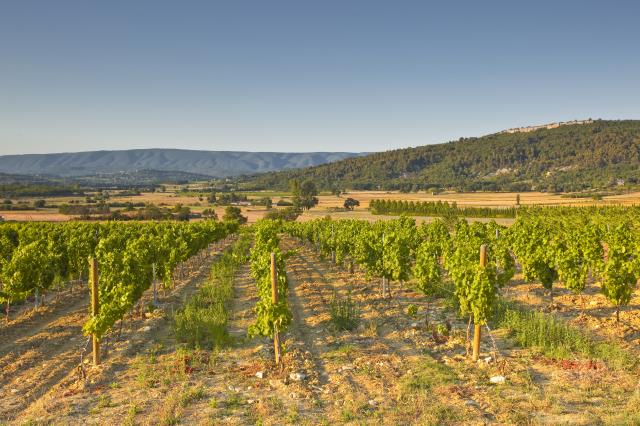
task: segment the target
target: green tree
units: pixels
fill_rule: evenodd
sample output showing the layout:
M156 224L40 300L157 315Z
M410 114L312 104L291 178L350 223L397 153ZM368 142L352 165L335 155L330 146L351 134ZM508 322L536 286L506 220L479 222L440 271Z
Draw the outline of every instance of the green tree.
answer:
M353 210L356 206L360 206L360 205L359 201L352 198L347 198L344 202L344 207L349 210Z
M211 208L203 210L202 215L204 217L208 219L217 220L218 220L218 218L217 214L213 208Z
M180 221L187 221L190 219L191 215L191 211L189 207L185 206L182 206L177 212L176 219Z
M318 204L318 198L316 197L318 194L318 190L315 184L312 180L306 180L299 186L298 204L302 209L310 209Z
M230 206L225 207L225 212L223 216L223 221L236 221L241 224L247 223L248 217L242 216L240 207Z

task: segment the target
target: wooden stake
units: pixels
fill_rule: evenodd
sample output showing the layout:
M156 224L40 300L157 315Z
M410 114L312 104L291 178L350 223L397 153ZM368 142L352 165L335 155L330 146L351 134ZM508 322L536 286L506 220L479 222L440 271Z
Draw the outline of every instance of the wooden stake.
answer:
M89 261L90 265L91 293L91 300L92 314L94 317L98 315L99 311L99 299L98 276L98 269L97 260L91 257ZM100 358L100 343L95 333L92 337L93 357L93 361L94 365L99 365L101 361Z
M276 258L275 253L271 253L271 273L272 295L272 303L277 306L278 300L277 272L276 265ZM280 348L279 334L277 324L274 328L274 333L273 338L274 344L275 362L277 366L280 362L280 357L281 353Z
M480 348L481 332L481 325L478 323L474 323L474 329L473 352L473 358L472 358L474 362L478 361L479 357ZM487 262L486 255L486 251L487 247L484 243L480 248L480 266L485 267Z
M154 262L152 265L152 269L153 289L153 306L156 307L158 306L157 292L156 273L156 265Z
M385 277L383 275L382 280L382 297L385 298L387 297L387 281ZM383 274L384 272L384 267L385 269L384 261L385 235L383 232L382 237L382 257L381 255Z
M335 250L332 250L331 255L331 259L332 263L336 264L336 255ZM334 227L332 222L331 229L331 240L335 247L334 234Z

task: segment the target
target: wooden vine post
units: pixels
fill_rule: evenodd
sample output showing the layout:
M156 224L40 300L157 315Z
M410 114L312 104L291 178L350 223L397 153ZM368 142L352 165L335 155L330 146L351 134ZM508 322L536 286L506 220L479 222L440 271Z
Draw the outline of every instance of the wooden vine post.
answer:
M382 275L383 273L382 282L382 296L383 298L387 298L388 288L387 279L385 275L384 257L385 255L385 235L383 232L382 237L382 253L381 257L382 263Z
M156 265L154 262L152 265L152 277L153 283L152 281L153 291L153 306L156 307L158 306L157 290L156 275Z
M90 268L91 294L91 300L92 316L94 317L98 315L99 311L99 296L98 267L96 258L89 258ZM100 343L98 338L94 333L92 336L92 347L93 361L94 365L100 365Z
M474 362L478 361L479 357L480 350L481 332L481 324L475 321L474 326L473 354L473 360ZM483 243L480 248L480 267L486 267L487 261L487 256L486 252L487 246Z
M334 265L336 262L335 242L334 226L332 222L331 227L331 241L332 245L331 260Z
M278 288L277 281L276 256L272 251L271 256L271 274L272 296L272 302L274 306L278 304ZM277 366L280 362L280 355L281 357L280 348L279 334L278 330L277 325L274 325L273 339L274 343L275 362Z

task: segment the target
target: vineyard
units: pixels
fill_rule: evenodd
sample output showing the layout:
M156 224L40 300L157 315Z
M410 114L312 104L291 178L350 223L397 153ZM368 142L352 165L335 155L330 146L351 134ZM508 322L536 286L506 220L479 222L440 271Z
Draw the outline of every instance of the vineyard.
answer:
M85 332L101 338L136 302L157 278L165 288L172 285L176 267L215 241L222 239L234 231L238 225L207 223L185 225L179 224L122 224L117 222L108 224L5 224L0 227L0 246L2 287L1 300L6 305L5 316L9 320L11 304L33 296L36 309L49 290L63 288L74 280L79 281L89 276L89 258L96 258L100 277L99 287L100 311L84 325Z
M229 423L234 424L364 424L605 423L632 424L640 419L640 385L637 380L640 341L637 282L640 277L639 213L634 208L522 208L511 227L448 218L418 225L409 217L371 223L367 221L319 219L306 222L260 221L250 227L239 227L235 222L67 224L1 224L2 284L6 324L0 330L18 345L0 347L0 364L9 374L2 384L11 406L0 411L0 421L52 420L53 412L62 423L110 421L125 424ZM54 334L41 339L54 341L61 319L73 314L74 331L90 336L107 348L101 366L80 356L80 370L75 370L77 351L68 346L56 353L67 358L48 388L21 396L20 379L38 370L38 348L22 342L38 330ZM89 310L89 284L97 286L98 309ZM70 295L60 303L56 296L67 291Z

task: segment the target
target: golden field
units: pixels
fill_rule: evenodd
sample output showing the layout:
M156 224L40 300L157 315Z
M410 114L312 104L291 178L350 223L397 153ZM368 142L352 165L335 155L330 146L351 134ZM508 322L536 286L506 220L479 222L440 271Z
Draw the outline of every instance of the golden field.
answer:
M319 202L318 207L303 213L299 220L308 220L329 215L336 218L354 218L370 220L377 220L383 217L373 215L368 211L369 203L376 199L387 199L413 201L454 202L459 206L488 207L510 207L516 205L516 197L520 194L520 205L561 206L576 206L618 204L625 205L640 204L640 192L632 192L620 195L604 196L601 201L588 198L569 198L560 194L555 194L536 192L511 193L501 192L486 192L464 193L446 192L435 195L428 193L403 193L391 191L350 191L339 196L324 193L318 196ZM109 202L126 203L150 203L160 206L174 206L178 204L189 207L196 213L208 208L214 208L220 218L224 212L224 207L210 206L205 197L171 192L156 192L152 193L143 193L138 196L122 196L114 194L110 197ZM0 211L0 216L6 220L29 221L69 221L71 217L58 213L58 208L45 208L37 211ZM266 209L259 206L240 206L243 213L252 223L264 216ZM83 203L86 197L45 197L47 205L60 205L75 200ZM344 200L349 197L360 201L360 206L353 211L334 211L343 206ZM251 192L250 199L274 195L274 192ZM277 192L278 195L272 197L274 204L281 199L289 199L292 197ZM497 219L499 223L510 224L512 219ZM37 198L24 198L16 201L32 202Z

